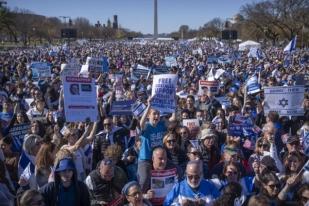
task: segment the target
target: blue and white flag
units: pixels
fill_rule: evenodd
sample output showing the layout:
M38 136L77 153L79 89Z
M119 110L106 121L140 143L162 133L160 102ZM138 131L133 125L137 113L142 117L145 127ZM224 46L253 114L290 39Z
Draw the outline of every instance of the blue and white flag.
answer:
M284 52L291 52L296 49L296 45L297 37L296 35L288 44L284 49Z
M304 152L306 156L309 156L309 131L308 131L304 129L302 131L301 137L302 135L302 140Z
M250 78L249 79L247 82L247 92L248 94L252 94L256 93L260 91L260 85L258 83L258 79L256 75L255 75Z
M249 57L255 58L259 60L264 58L265 55L264 54L260 48L252 47L254 48L250 48L250 50L248 54L248 58Z

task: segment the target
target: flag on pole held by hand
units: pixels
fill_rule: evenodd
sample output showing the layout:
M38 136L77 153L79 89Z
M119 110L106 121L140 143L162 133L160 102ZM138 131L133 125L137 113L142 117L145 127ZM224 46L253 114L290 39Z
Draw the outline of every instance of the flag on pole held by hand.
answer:
M284 52L291 52L296 49L296 45L297 37L296 35L288 44L284 49Z

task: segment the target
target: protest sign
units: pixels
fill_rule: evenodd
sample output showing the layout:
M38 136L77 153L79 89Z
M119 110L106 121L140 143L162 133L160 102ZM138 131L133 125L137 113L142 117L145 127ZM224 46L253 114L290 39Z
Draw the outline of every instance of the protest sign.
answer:
M114 101L111 106L111 109L109 114L112 115L132 115L132 111L131 108L134 102L133 100L127 100L125 101Z
M217 64L218 62L218 58L214 56L208 56L207 60L207 64Z
M153 77L152 94L153 100L152 98L151 106L156 109L163 113L172 113L175 111L176 107L176 102L175 97L176 93L177 75L173 74L164 74L162 75L154 75Z
M51 67L48 63L44 62L33 62L30 64L30 68L32 72L32 79L33 81L37 81L42 78L52 77L51 76Z
M9 134L10 134L13 140L13 147L17 150L15 151L20 151L22 150L22 146L24 138L24 137L28 132L30 128L30 123L26 123L22 124L19 124L15 125L9 130Z
M114 82L115 96L116 100L120 100L122 99L124 95L123 80L123 75L121 74L115 74L115 84Z
M79 63L75 62L70 62L72 63L65 64L61 64L61 77L62 79L66 77L67 76L77 77L79 73L81 66Z
M165 65L168 67L176 66L177 65L177 61L175 57L171 56L167 56L169 57L165 57Z
M104 60L103 58L87 57L86 61L86 65L88 65L88 72L102 72L103 70Z
M164 74L169 73L169 68L167 67L156 67L155 69L154 67L153 73L156 74Z
M143 75L146 78L150 72L151 70L147 67L141 65L137 65L133 70L133 76L138 79L141 79L139 78Z
M66 122L74 122L85 121L86 118L90 118L91 121L94 122L97 120L98 112L97 108L96 95L96 91L95 82L91 78L75 77L66 77L64 83L64 103Z
M255 135L256 133L254 125L250 117L247 117L240 114L236 114L235 116L231 117L228 127L228 135L232 136L243 137L249 136L251 135Z
M155 195L155 197L150 201L154 204L152 205L162 205L163 202L165 198L168 193L173 187L177 182L177 178L176 177L177 173L177 169L175 168L167 170L152 170L151 173L151 189L154 191Z
M201 80L199 80L199 92L198 90L199 95L202 95L207 93L207 91L211 91L212 93L217 94L219 90L219 82L215 81Z
M190 135L192 138L196 138L199 132L199 129L200 125L198 119L184 119L183 122L183 126L185 126L189 129L190 133Z
M143 103L141 102L137 102L133 104L132 107L132 112L135 117L141 117L143 114L146 108L146 105Z
M303 103L304 99L304 86L286 86L282 87L265 87L264 90L265 99L264 102L264 111L267 115L270 111L273 111L278 112L280 116L300 116L304 115L304 111L302 103Z

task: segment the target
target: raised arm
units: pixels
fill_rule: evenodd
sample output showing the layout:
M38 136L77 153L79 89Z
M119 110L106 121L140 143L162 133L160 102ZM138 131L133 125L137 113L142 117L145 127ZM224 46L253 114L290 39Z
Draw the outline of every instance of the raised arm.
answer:
M145 125L148 114L150 110L152 97L149 97L147 101L148 104L142 117L140 121L140 126L141 130L144 130Z

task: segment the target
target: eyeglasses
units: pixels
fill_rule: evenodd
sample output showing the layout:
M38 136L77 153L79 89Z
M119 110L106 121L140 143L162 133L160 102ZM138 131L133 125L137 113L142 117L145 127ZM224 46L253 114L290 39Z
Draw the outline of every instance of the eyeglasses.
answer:
M273 190L275 188L279 188L280 186L280 184L275 184L271 185L266 185L268 186Z
M137 191L135 192L131 193L133 194L129 194L126 196L135 197L138 195L141 195L143 193L141 191Z
M196 179L194 180L198 180L202 177L199 175L187 175L188 179L191 180Z
M187 132L180 132L181 136L183 134L187 134Z
M172 143L176 143L176 139L170 139L172 140L167 140L167 143L171 144Z

